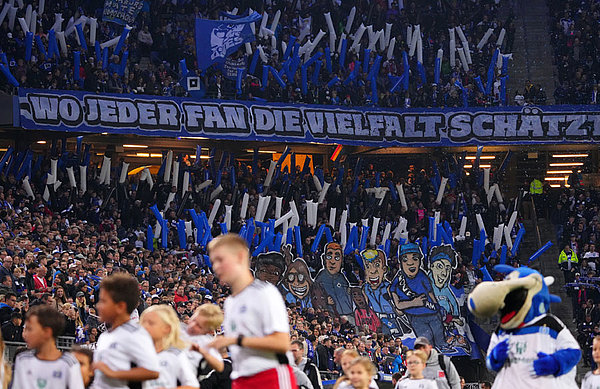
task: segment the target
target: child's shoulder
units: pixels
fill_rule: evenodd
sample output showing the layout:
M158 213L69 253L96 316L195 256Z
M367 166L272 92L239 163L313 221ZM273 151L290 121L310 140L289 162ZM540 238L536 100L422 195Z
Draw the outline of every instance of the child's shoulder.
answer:
M15 359L15 363L30 363L34 361L47 362L56 362L63 363L70 367L78 363L78 362L74 355L69 352L63 352L59 358L55 360L50 361L42 360L37 357L34 349L32 349L19 353Z
M592 371L588 371L585 375L582 382L596 380L600 380L600 374L595 374L593 370Z
M141 330L142 328L139 324L132 321L128 321L120 325L112 330L110 330L105 333L123 333L121 332L132 334L130 333L135 333Z
M15 363L17 362L34 359L38 359L37 358L35 354L35 350L31 349L31 350L24 351L18 354L15 359Z
M68 365L70 367L71 367L79 363L75 356L72 353L68 352L63 352L60 358L58 359Z

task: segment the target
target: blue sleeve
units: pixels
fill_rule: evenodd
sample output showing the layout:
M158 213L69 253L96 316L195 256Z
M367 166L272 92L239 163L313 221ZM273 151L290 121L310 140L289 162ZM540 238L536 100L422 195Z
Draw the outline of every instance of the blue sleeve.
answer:
M567 373L576 366L579 361L581 357L581 350L577 349L565 349L556 351L553 355L556 359L559 365L559 369L555 376L559 376L563 375Z

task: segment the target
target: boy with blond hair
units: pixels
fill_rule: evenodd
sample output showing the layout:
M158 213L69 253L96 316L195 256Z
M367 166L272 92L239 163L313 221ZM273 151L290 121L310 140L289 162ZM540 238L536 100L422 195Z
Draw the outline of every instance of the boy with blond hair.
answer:
M266 282L255 280L250 270L250 254L245 239L236 234L225 234L214 239L207 245L213 270L220 280L231 287L231 296L226 299L224 307L225 312L223 325L224 335L218 337L207 346L218 349L229 347L233 366L231 375L233 388L249 388L274 389L296 387L295 379L285 353L290 349L289 322L285 305L282 297L276 287Z

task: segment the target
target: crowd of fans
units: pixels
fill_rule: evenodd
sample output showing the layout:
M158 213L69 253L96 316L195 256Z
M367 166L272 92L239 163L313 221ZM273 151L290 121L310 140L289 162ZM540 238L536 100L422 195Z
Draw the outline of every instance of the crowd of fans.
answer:
M137 313L154 304L172 304L185 324L199 304L210 302L222 305L229 291L212 275L204 247L190 237L185 248L180 247L176 226L179 218L189 220L188 207L209 214L215 199L210 199L214 185L182 198L180 190L171 203L165 204L173 185L156 176L152 188L136 174L116 187L97 183L101 167L90 165L85 194L65 184L56 187L49 184L50 202L43 201L46 173L51 167L47 157L30 179L36 199L29 198L9 165L0 177L0 316L3 338L7 341L22 341L22 317L33 304L48 304L57 307L67 318L66 335L92 347L104 327L95 312L99 284L103 277L116 272L127 272L136 276L140 283L142 296ZM461 214L468 217L467 235L478 236L474 213L481 214L488 230L507 220L515 206L515 200L500 205L495 198L488 204L476 174L467 175L449 162L442 174L457 177L446 191L441 204L436 204L436 175L431 165L418 170L386 165L384 172L371 165L354 173L350 161L322 172L332 185L318 211L318 226L328 221L330 207L348 208L348 223L375 216L382 219L376 243L380 245L385 223L390 221L395 229L401 215L408 220L409 241L415 241L427 235L429 219L436 210L441 212L440 222L448 221L458 234ZM361 355L369 355L382 373L403 371L403 353L406 349L401 340L355 325L342 315L336 315L321 307L304 307L300 303L288 305L293 337L307 340L312 346L312 356L320 369L331 372L340 371L335 359L335 348L355 346ZM313 278L322 267L320 253L310 250L318 228L307 225L305 200L318 198L319 193L308 172L302 173L299 166L293 174L284 169L261 195L284 197L283 210L288 209L292 198L298 206L304 259ZM267 174L265 164L258 162L253 173L251 163L228 160L222 167L221 184L223 191L217 196L226 205L233 205L231 232L238 232L242 225L239 215L242 192L250 193L247 217L255 217L262 184ZM472 239L456 240L456 249L462 258L453 272L451 282L455 289L468 291L483 278L481 266L486 266L492 277L496 276L492 269L501 254L488 245L484 253L487 263L472 264ZM164 217L170 225L167 248L163 250L161 237L155 237L152 251L147 246L147 226L157 222L150 208L154 204L165 210ZM408 210L386 195L382 202L368 189L378 181L383 185L404 183ZM343 257L343 271L352 285L361 287L366 277L354 254ZM209 164L181 166L192 173L192 188L214 173L215 165ZM392 239L388 263L390 279L398 270L397 241ZM213 236L220 235L226 212L222 206L211 227ZM264 219L275 218L274 197ZM61 167L58 179L68 183L67 173ZM117 178L121 169L113 166L112 177ZM518 257L508 259L508 263L518 265ZM340 240L339 232L333 231L334 240ZM502 180L499 172L491 181Z
M584 363L589 366L594 364L591 353L593 337L600 334L600 279L597 274L600 264L600 256L598 249L600 234L600 199L597 191L577 189L573 188L567 193L561 193L559 197L552 199L555 208L551 212L551 220L556 230L556 238L562 250L559 259L559 264L563 270L573 308L573 320L577 326L577 339L582 347Z
M551 38L554 49L554 59L558 75L558 84L554 93L554 97L557 104L598 104L598 79L600 63L598 59L599 49L598 41L599 37L597 32L599 23L598 16L600 9L598 4L594 1L548 0L552 22L551 27Z
M494 84L489 96L481 92L475 80L478 75L485 86L490 62L502 30L506 31L500 47L502 53L511 53L514 37L513 16L503 21L498 14L503 2L486 0L464 2L412 1L403 3L405 7L400 9L397 1L358 2L274 2L270 5L228 2L152 1L141 11L127 41L128 60L125 69L121 71L122 53L112 53L105 64L97 57L93 44L86 53L77 42L76 31L66 36L68 54L57 60L45 58L34 41L31 61L25 61L25 35L17 21L11 31L6 17L0 29L0 34L10 70L21 86L50 89L82 90L96 92L133 93L168 96L186 96L186 82L181 76L179 62L184 58L189 70L196 69L194 22L195 17L214 19L222 18L221 12L230 12L236 5L240 14L250 7L269 16L269 28L277 11L283 11L275 34L277 41L273 47L269 37L260 37L257 27L257 40L251 44L254 52L260 44L264 49L268 65L281 69L283 61L282 42L290 42L290 35L298 37L310 19L310 32L300 44L315 37L319 30L328 31L323 13L330 12L339 39L352 6L357 8L350 36L355 33L361 23L377 31L391 24L391 37L397 38L392 58L387 59L387 49L381 50L380 45L365 59L364 49L368 46L368 33L363 34L360 53L348 51L345 62L340 65L337 50L332 50L332 70L330 74L323 66L316 84L312 82L313 65L308 68L309 80L307 94L301 92L300 70L282 89L273 78L263 91L261 60L255 71L244 79L241 94L236 89L236 79L221 68L211 67L201 74L208 97L249 99L260 98L273 101L344 105L377 105L385 107L454 107L501 105L501 68L494 67ZM123 27L114 23L101 21L103 1L49 1L38 21L37 32L48 48L48 33L55 21L54 13L62 13L64 31L71 17L76 21L83 15L98 18L97 39L101 43L120 35ZM408 91L399 88L391 94L393 78L404 74L402 52L408 52L407 27L420 25L426 83L422 82L416 55L409 59L410 73ZM466 72L461 65L460 56L456 53L456 64L449 64L449 29L460 25L468 41L472 64ZM382 55L380 70L376 77L377 95L373 94L366 72L360 72L355 82L345 85L341 82L327 88L328 82L337 76L342 82L350 75L358 61L367 62L372 66L377 55ZM433 83L436 56L440 48L444 49L439 84ZM243 45L230 59L242 58L247 68L251 61ZM81 50L81 68L74 72L74 53ZM312 53L322 52L330 43L327 35ZM494 32L479 50L477 45L490 27ZM12 87L3 76L0 83L4 90L11 92ZM17 17L24 17L28 0L17 12ZM90 22L82 29L88 40ZM456 34L457 47L463 45ZM79 81L73 75L79 72Z

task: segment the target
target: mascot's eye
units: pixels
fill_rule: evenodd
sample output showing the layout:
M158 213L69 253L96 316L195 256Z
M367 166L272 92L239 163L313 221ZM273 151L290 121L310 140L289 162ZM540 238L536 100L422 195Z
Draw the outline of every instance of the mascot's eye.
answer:
M304 274L298 274L297 277L298 282L303 282L305 277Z

